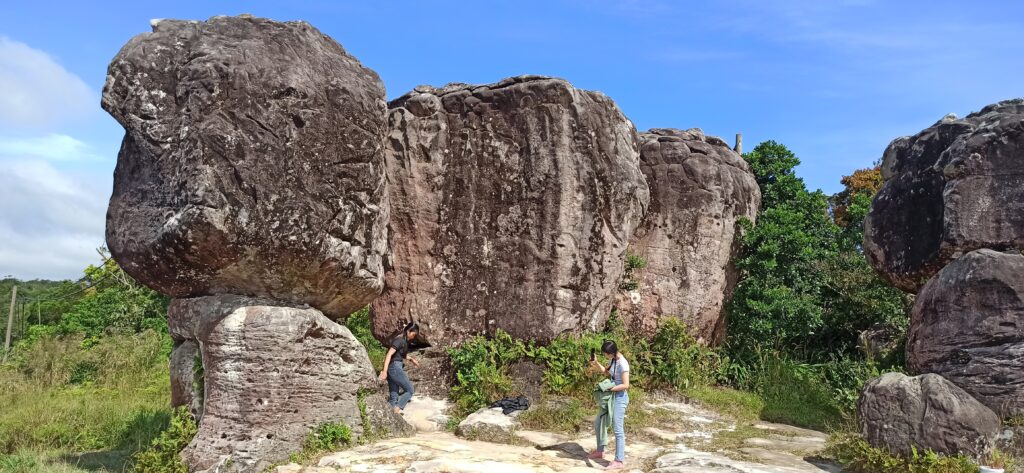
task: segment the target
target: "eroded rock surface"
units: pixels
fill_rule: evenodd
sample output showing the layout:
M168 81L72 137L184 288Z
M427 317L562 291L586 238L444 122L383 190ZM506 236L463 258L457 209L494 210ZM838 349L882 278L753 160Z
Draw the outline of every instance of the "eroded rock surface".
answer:
M865 226L865 252L872 265L895 285L907 291L915 292L933 275L954 258L973 250L983 248L1003 250L1024 248L1024 99L1014 99L991 105L962 119L950 116L915 135L894 140L885 151L882 167L885 183L873 201Z
M201 385L198 381L197 364L201 366L199 343L195 340L187 339L176 342L170 358L171 407L187 406L195 419L202 419L203 393L201 389Z
M413 317L421 323L422 334L431 345L448 346L474 335L504 330L521 339L549 340L560 334L601 328L610 312L621 277L627 242L649 203L648 190L640 169L635 129L610 98L599 93L576 89L564 80L535 76L522 76L487 85L451 84L442 88L422 86L390 103L386 158L390 192L393 260L386 273L386 292L372 303L374 334L382 339Z
M373 428L384 428L393 434L409 432L411 428L387 408L384 397L373 380L373 371L365 349L345 327L331 321L315 309L267 305L261 300L238 296L210 296L173 301L170 309L172 333L193 336L201 345L206 393L205 410L196 436L181 455L192 469L199 470L231 464L231 471L258 471L300 449L304 439L313 428L324 422L344 423L352 429L354 439L364 433L357 392L362 389L375 390L365 398L367 419Z
M640 135L641 168L650 188L650 205L647 213L630 241L628 253L644 258L648 265L634 274L636 289L626 291L617 305L630 327L651 334L662 317L678 317L690 327L692 334L708 343L718 342L725 335L724 301L729 298L737 276L730 262L737 249L737 222L739 218L755 219L761 200L759 187L748 164L721 139L707 136L700 130L654 129Z
M907 368L916 373L938 373L962 388L1004 418L1024 413L1024 257L1019 253L1005 253L984 249L969 253L946 266L923 287L915 300L907 343Z
M136 36L125 45L110 64L101 104L126 130L118 160L107 218L107 244L116 260L133 278L174 298L226 293L263 295L292 303L309 303L333 317L344 316L368 303L382 289L388 203L383 174L383 144L386 108L381 80L331 39L305 22L279 22L249 17L216 17L204 22L171 20L153 21L153 32Z
M998 416L963 390L937 374L928 374L912 377L899 373L887 373L868 382L858 401L857 410L862 434L871 445L904 455L910 455L913 446L919 450L928 449L945 454L963 454L976 458L987 453L992 446L1000 427L1000 420Z

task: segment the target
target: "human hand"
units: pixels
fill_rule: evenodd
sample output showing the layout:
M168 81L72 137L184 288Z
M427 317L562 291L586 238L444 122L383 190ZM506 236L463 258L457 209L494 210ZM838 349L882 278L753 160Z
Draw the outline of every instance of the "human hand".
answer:
M379 380L381 381L385 381L387 377L387 375L386 371L381 371L378 377Z
M417 359L413 358L410 357L409 359L416 368L420 367L420 365Z

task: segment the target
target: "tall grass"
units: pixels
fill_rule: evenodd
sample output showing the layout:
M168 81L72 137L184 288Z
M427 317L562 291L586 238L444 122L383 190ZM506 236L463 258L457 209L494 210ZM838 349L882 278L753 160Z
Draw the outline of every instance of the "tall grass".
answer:
M144 448L167 426L170 419L168 358L170 343L166 335L148 331L137 335L113 335L99 339L94 345L85 347L81 337L44 337L30 345L21 347L12 361L0 367L0 453L8 471L17 471L21 464L31 463L28 452L66 452L74 463L76 453L102 451L123 453L118 458L127 458L130 453Z

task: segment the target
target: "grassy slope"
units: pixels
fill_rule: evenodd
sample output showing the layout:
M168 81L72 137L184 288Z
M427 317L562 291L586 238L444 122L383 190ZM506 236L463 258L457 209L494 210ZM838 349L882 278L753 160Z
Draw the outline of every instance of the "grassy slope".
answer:
M35 471L76 471L70 464L94 470L121 471L132 453L145 447L167 424L170 417L168 359L169 341L166 336L148 332L143 334L106 337L94 346L85 349L79 339L46 339L18 354L15 360L0 368L0 451L0 472Z

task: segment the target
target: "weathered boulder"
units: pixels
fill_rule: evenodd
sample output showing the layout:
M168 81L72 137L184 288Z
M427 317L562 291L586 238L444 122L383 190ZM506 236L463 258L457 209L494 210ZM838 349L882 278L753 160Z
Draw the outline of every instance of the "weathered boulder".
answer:
M653 129L640 135L640 166L650 188L650 205L647 213L631 239L628 252L644 259L648 265L634 274L617 306L630 327L649 334L655 330L661 318L671 316L680 318L689 326L694 336L708 343L716 343L725 335L724 301L729 298L738 276L730 262L738 247L737 222L741 217L754 221L760 205L760 190L749 165L721 139L705 135L701 130Z
M458 436L474 440L501 443L507 443L511 441L515 430L519 428L519 423L514 417L503 414L501 408L483 408L470 415L460 422L456 430Z
M611 310L621 275L627 242L648 204L648 189L638 165L639 156L635 130L611 99L597 92L577 90L564 80L537 76L519 76L488 85L451 84L442 88L422 86L390 103L386 159L391 205L390 239L394 257L386 272L384 293L371 305L375 336L383 339L410 318L419 321L424 339L433 345L447 346L477 334L492 334L500 328L521 339L549 340L561 334L601 328Z
M912 377L899 373L887 373L866 383L857 404L857 411L862 435L872 446L903 455L909 455L914 447L919 451L926 449L945 454L963 454L976 458L987 453L993 444L1000 427L1000 420L997 415L960 388L937 374L928 374Z
M364 434L364 416L368 426L395 434L410 431L410 427L387 407L383 392L369 393L364 400L364 413L360 412L360 390L379 390L365 349L346 328L331 321L315 309L267 305L265 301L241 296L209 296L173 300L169 310L173 333L189 335L200 343L204 368L205 408L197 434L181 455L193 471L231 464L231 471L258 471L300 449L310 431L324 422L343 423L351 428L355 438Z
M1017 252L1005 253L984 249L971 252L947 265L922 288L913 307L907 346L907 368L915 373L938 373L966 391L1000 415L1007 417L1024 413L1024 256Z
M126 129L117 164L107 218L107 244L118 263L137 280L167 295L185 297L225 293L261 295L292 303L309 303L333 317L343 316L367 304L383 287L383 258L386 253L387 198L383 172L383 143L386 108L382 81L330 38L303 21L283 23L247 17L214 17L207 21L154 20L152 32L133 37L110 63L101 105Z
M907 291L915 292L933 275L952 259L975 249L988 248L1003 250L1024 248L1024 99L1014 99L991 105L962 119L950 115L916 135L895 139L885 151L882 166L885 183L875 198L865 224L864 249L871 264L895 285Z

